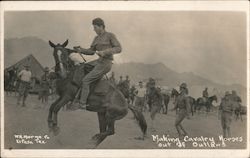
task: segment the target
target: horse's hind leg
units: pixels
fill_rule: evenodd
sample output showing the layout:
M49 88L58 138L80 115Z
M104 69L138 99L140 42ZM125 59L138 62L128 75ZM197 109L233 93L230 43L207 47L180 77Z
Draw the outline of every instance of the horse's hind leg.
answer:
M108 108L106 112L107 113L100 113L98 114L99 122L100 123L104 123L102 125L100 124L100 129L101 133L94 136L92 138L95 142L94 141L95 146L98 146L107 136L112 135L115 133L115 129L114 124L115 126L115 120L119 120L123 118L123 117L127 115L127 109L126 109ZM100 118L102 121L100 122ZM104 114L106 115L103 115ZM103 131L105 132L102 132Z

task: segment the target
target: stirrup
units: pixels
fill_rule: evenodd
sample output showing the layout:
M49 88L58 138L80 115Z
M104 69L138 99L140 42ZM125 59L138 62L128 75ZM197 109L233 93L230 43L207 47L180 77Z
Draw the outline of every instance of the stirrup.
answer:
M87 105L87 104L82 103L78 100L79 101L74 103L77 104L78 108L81 109L86 109Z

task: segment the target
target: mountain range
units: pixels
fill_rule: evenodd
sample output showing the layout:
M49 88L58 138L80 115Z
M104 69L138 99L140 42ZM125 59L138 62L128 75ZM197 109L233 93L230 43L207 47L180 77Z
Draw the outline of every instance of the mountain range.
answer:
M129 75L132 83L135 84L139 81L147 81L149 77L155 78L157 80L157 84L162 86L175 87L179 85L183 82L186 82L189 86L198 87L215 87L223 91L230 90L234 89L243 94L246 95L246 87L239 84L227 85L210 80L198 75L193 72L187 72L179 73L175 71L170 69L165 65L161 62L153 64L140 63L136 62L127 62L129 63L114 64L112 69L115 73L117 80L121 74L125 78L126 75ZM15 63L29 54L33 54L34 56L44 67L47 66L51 67L54 66L54 60L52 56L52 49L47 42L37 37L25 37L21 38L13 38L4 40L4 60L5 58L4 64L5 68Z

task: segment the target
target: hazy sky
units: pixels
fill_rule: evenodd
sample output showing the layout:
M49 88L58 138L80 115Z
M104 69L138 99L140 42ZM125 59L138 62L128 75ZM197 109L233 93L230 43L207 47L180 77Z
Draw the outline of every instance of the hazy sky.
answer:
M62 42L69 38L69 47L80 45L88 48L95 35L91 23L93 18L100 17L104 19L106 26L106 30L114 33L122 45L123 50L121 54L115 56L115 63L119 63L133 61L137 62L154 63L161 62L170 68L178 72L193 72L204 77L220 83L239 83L246 86L246 18L244 12L205 12L198 11L194 12L160 11L111 11L53 11L33 12L5 12L5 38L12 38L30 36L36 36L47 41L51 40L57 43ZM47 53L51 56L51 51Z

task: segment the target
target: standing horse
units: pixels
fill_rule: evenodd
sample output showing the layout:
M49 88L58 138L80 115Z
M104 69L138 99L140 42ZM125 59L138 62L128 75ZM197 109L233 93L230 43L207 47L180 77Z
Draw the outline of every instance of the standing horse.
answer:
M207 114L209 112L210 112L212 105L213 107L212 102L215 101L217 102L217 97L218 96L214 95L210 97L208 97L208 98L206 102L205 102L203 97L201 97L196 100L196 104L195 109L197 109L199 112L203 106L204 108L205 106Z
M131 105L127 104L125 97L128 97L129 93L129 87L126 86L126 84L121 84L116 87L116 86L106 80L100 80L90 86L91 91L88 98L88 102L89 106L87 106L87 111L97 112L99 124L100 133L92 137L93 142L96 148L106 137L115 133L115 121L124 118L127 114L129 108L135 116L135 117L138 122L143 134L143 139L146 133L147 125L145 119L142 113L138 111ZM68 43L68 40L61 44L56 45L50 41L49 42L50 46L54 49L53 55L56 62L55 71L58 75L58 79L56 85L59 98L50 106L48 118L48 125L51 131L53 131L56 136L59 132L59 128L57 123L57 119L58 111L66 104L71 101L72 103L74 100L76 95L78 94L79 86L72 82L72 80L74 73L71 68L73 67L72 62L69 57L70 52L71 53L75 51L64 47L66 47ZM86 71L80 71L85 75ZM84 68L88 66L87 64L84 64ZM78 85L80 85L81 77Z
M195 109L195 99L193 97L189 96L188 95L189 104L190 102L192 117L194 115ZM176 98L180 95L178 91L174 88L173 88L171 92L171 98L175 99L174 100L174 105L176 101Z

